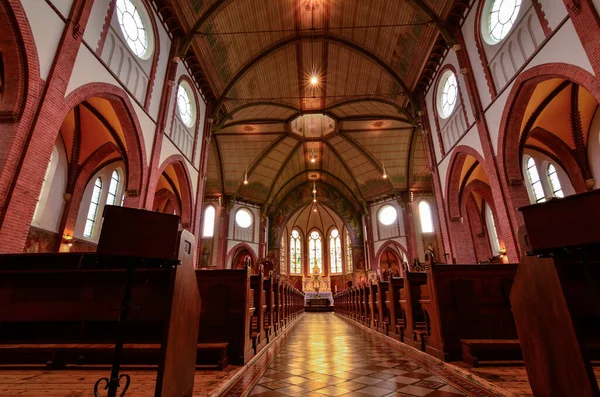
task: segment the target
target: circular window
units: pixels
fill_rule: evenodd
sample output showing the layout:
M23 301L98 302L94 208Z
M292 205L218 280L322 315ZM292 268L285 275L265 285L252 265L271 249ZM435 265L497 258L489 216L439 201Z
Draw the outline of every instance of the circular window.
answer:
M339 233L337 229L334 229L331 233L331 237L333 238L337 238L339 235Z
M249 228L252 224L252 216L250 212L245 209L241 209L237 211L235 219L238 226L242 228Z
M448 70L443 74L438 87L438 111L441 118L445 119L451 116L456 106L458 97L458 88L456 76L452 71Z
M190 128L194 126L195 118L194 105L193 107L192 99L193 97L189 85L185 82L180 83L177 94L177 107L179 116L185 125Z
M140 13L140 8L133 3L132 0L118 0L116 5L118 21L122 32L128 45L135 55L143 59L147 59L151 53L150 42L147 28L145 27L149 24L145 23L147 19L145 14Z
M518 16L521 5L521 0L490 0L487 6L486 10L483 14L484 21L482 21L483 32L483 36L487 43L493 45L500 42L507 36L514 24Z
M397 212L395 208L393 206L389 205L385 205L380 209L378 217L380 223L387 226L392 224L396 221L397 217Z

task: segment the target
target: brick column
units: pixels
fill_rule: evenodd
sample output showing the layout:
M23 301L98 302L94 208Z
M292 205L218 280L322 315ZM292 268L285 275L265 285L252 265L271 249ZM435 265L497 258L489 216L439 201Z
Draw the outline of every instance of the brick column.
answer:
M26 147L20 159L20 166L8 191L6 209L0 222L0 252L19 252L23 250L47 166L63 120L56 118L63 106L66 91L82 41L94 0L75 0L71 8L69 17L61 38L47 82L41 97L40 105L37 113L34 117L27 139Z
M467 51L465 49L465 42L460 29L456 29L454 33L458 44L455 48L461 71L464 74L468 96L473 109L477 128L483 151L485 164L482 164L489 179L489 183L492 190L498 215L497 226L501 237L506 248L509 260L513 262L518 262L520 254L517 235L520 224L516 215L517 207L513 205L511 198L507 195L506 188L506 182L501 178L496 161L496 157L493 148L488 127L484 116L483 109Z
M600 19L596 8L591 0L563 0L573 24L591 64L596 76L600 75Z

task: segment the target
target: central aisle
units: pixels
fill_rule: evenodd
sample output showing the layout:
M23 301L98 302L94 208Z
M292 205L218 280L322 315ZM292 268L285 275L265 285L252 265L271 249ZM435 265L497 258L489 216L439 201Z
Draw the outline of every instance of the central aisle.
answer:
M453 397L466 396L446 381L417 364L404 353L385 343L379 338L331 313L306 313L286 337L285 344L259 380L250 395L258 397L298 396L410 396Z

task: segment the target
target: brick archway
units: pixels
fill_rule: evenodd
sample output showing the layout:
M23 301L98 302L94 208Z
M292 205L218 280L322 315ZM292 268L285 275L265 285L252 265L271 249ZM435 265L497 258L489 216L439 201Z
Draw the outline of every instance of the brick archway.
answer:
M236 259L236 256L239 256L245 252L251 257L252 265L257 264L258 259L256 254L252 248L248 244L244 243L239 243L230 249L226 257L225 264L227 266L231 259L231 269L235 265L232 261Z
M461 209L460 204L461 194L460 190L461 186L461 174L463 166L469 155L474 158L475 158L484 169L487 174L488 172L485 168L486 163L480 153L471 147L462 145L455 147L450 160L448 171L446 175L446 202L448 214L451 221L456 221L460 219L461 213Z
M113 85L104 83L91 83L80 87L67 96L64 103L56 117L63 121L70 111L78 104L95 97L105 99L111 103L123 131L127 153L126 166L127 170L126 187L127 192L125 206L138 208L145 191L147 168L146 153L143 134L139 121L127 93L122 89Z
M498 165L501 176L509 186L520 186L523 182L520 153L521 134L521 125L525 112L533 94L539 83L552 78L560 78L574 82L589 92L600 104L600 82L589 72L577 66L563 63L550 63L537 66L520 74L516 80L506 102L503 113L499 133L497 148Z
M172 165L179 181L181 201L181 219L182 227L189 230L193 230L192 219L194 219L193 192L191 181L191 177L185 163L185 158L180 154L176 154L167 158L158 169L151 181L148 187L149 196L152 195L152 202L154 199L154 194L160 177L168 166ZM151 207L153 203L147 203L147 206Z

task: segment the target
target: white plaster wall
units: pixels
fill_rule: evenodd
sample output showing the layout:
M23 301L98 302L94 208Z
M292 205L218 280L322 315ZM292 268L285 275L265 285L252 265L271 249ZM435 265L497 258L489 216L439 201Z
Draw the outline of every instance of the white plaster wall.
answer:
M568 16L568 12L565 6L563 1L549 0L539 0L542 10L544 13L548 22L550 29L554 31L559 24ZM593 0L598 1L600 0Z
M498 154L498 141L500 126L502 122L502 118L506 102L514 84L512 83L504 89L496 99L485 112L484 114L487 124L494 153Z
M58 232L62 215L64 204L64 194L66 189L68 169L68 161L62 140L59 135L52 156L52 160L46 175L39 198L38 207L33 220L32 225L48 231Z
M73 1L74 0L50 0L50 1L56 8L61 14L64 18L68 18L71 8Z
M593 3L597 10L600 11L600 0L593 0Z
M595 180L595 184L594 188L596 189L600 188L600 111L597 109L592 120L590 127L587 146L588 148L588 160L591 168L592 174Z
M21 0L24 9L34 37L36 49L38 53L40 70L40 76L44 81L48 79L48 76L54 60L58 45L62 36L65 26L63 22L53 9L44 1L38 0Z
M479 32L475 32L476 16L477 4L474 4L466 18L462 30L467 52L468 53L477 87L483 107L486 107L492 100L488 87L484 72L480 59L478 50L476 44L475 34L479 34Z
M100 44L101 33L108 14L111 0L95 0L91 12L84 34L83 39L93 50L97 50Z
M157 33L160 53L157 62L156 72L151 94L149 109L148 109L153 118L157 119L160 107L160 103L164 86L166 70L170 61L169 57L171 44L171 39L157 15L153 13L153 18L155 19L158 29Z

